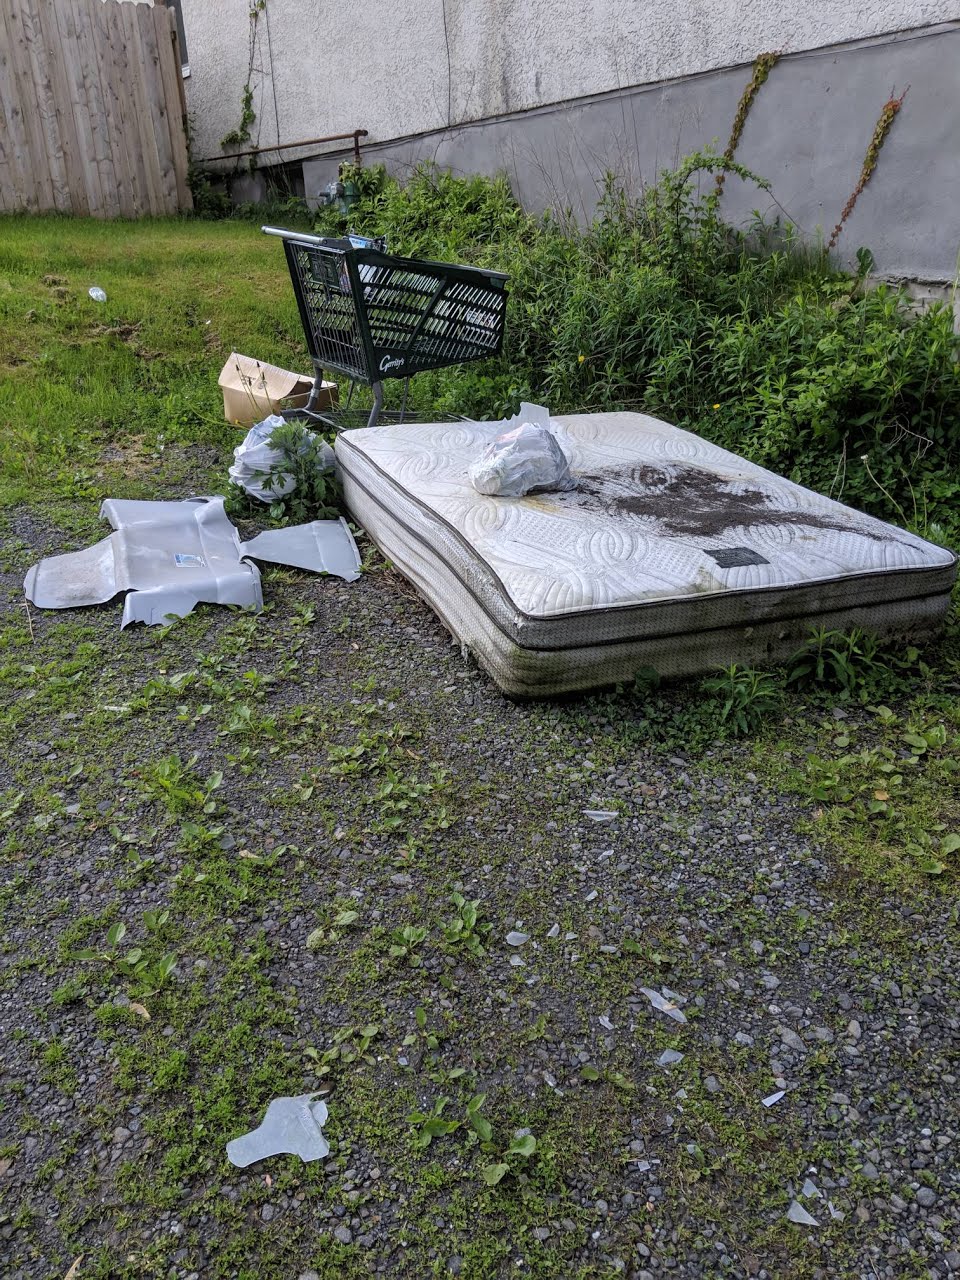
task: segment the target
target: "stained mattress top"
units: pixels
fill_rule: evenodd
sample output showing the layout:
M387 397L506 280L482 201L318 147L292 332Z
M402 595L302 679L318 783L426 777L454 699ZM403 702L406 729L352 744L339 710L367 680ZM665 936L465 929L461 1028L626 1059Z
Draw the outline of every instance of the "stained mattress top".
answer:
M806 586L839 578L953 568L953 553L775 475L682 429L638 413L561 415L559 436L578 486L571 492L534 494L517 499L481 496L469 485L468 468L499 428L489 423L400 424L343 432L337 443L338 458L350 470L352 455L361 454L380 487L399 489L438 519L471 558L480 559L519 612L541 618L721 593Z

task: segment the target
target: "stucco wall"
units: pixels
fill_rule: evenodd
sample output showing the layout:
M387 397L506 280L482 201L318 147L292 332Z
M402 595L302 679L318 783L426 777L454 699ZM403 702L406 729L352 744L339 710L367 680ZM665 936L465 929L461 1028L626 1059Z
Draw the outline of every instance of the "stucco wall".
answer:
M334 4L331 0L268 0L256 26L254 58L254 141L262 145L366 128L372 141L381 141L584 96L750 61L759 52L772 49L796 51L960 17L960 0L670 0L367 0L355 5ZM219 139L237 125L249 60L249 0L181 0L191 69L187 87L198 159L221 154Z
M738 160L773 184L769 193L730 177L724 189L723 214L733 220L745 220L757 209L769 221L785 216L810 237L828 236L857 181L866 147L886 96L909 85L909 93L884 146L874 176L856 206L840 238L840 257L850 262L861 244L874 252L877 272L886 276L951 282L957 270L960 226L960 22L898 36L783 57L761 89L750 112L737 153ZM397 174L426 159L462 173L505 171L518 198L531 210L569 206L581 218L592 213L606 171L613 171L633 194L681 157L712 143L723 146L750 70L738 67L652 86L608 94L374 146L365 151L367 163L383 162ZM314 196L336 175L337 155L303 162L306 193Z

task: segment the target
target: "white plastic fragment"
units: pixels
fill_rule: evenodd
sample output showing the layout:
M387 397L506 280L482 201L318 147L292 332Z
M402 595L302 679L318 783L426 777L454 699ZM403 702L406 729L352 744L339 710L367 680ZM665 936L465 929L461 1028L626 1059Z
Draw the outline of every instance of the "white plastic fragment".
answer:
M101 303L106 302L107 296L104 290L97 286L93 286L88 289L88 296L93 300Z
M200 602L262 608L262 596L258 568L241 560L239 534L224 512L223 498L198 498L181 501L104 500L100 513L116 532L84 550L46 558L28 570L23 586L28 599L39 608L56 609L104 604L122 592L126 594L120 628L135 622L162 626L170 616L185 617Z
M564 941L572 941L577 939L578 935L577 933L571 931L567 931L564 936Z
M806 1178L801 1189L801 1195L805 1198L821 1198L821 1193L817 1187L810 1178Z
M673 999L667 999L657 991L646 987L640 987L639 991L647 997L650 1002L657 1010L666 1014L671 1018L681 1024L686 1024L687 1020L685 1016Z
M555 938L559 936L560 929L559 924L554 924L548 932L546 936L549 938Z
M613 1024L609 1017L606 1015L601 1015L598 1019L601 1026L607 1030L611 1031L614 1029Z
M828 1201L827 1204L828 1210L832 1219L838 1221L843 1221L846 1215L841 1211L836 1209L832 1201Z
M686 1056L682 1053L672 1049L665 1049L661 1054L657 1060L658 1065L670 1065L680 1061Z
M762 1099L762 1105L767 1108L770 1108L780 1101L785 1095L785 1090L780 1090Z
M328 1118L327 1105L321 1100L316 1100L316 1093L291 1097L281 1097L271 1101L260 1125L254 1130L228 1143L226 1148L227 1156L231 1163L242 1168L267 1157L280 1154L295 1154L306 1162L325 1157L329 1152L329 1145L321 1131Z
M598 891L594 889L590 893L586 895L585 900L586 902L590 902L595 900L598 896Z
M786 1215L789 1220L796 1224L817 1227L821 1224L796 1200L792 1200Z
M510 965L514 967L525 967L525 962L518 953L515 952L510 955L509 960Z
M241 558L262 561L337 576L351 583L360 577L361 560L354 538L345 520L339 519L319 520L300 525L264 531L241 546Z
M520 946L526 943L530 939L528 934L516 931L510 931L506 936L506 941L509 946Z
M583 814L593 821L599 823L609 823L618 817L618 811L584 809Z

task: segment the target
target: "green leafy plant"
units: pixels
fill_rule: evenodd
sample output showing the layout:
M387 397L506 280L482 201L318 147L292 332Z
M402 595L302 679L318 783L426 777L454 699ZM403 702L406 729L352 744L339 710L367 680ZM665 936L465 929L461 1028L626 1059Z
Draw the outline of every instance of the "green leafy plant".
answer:
M291 421L275 428L269 438L269 445L280 454L277 460L268 470L255 473L261 487L280 495L269 506L269 517L281 525L300 523L339 515L339 486L329 463L329 448L321 437L301 422ZM226 504L228 511L240 516L263 510L262 504L248 497L238 485L231 485Z
M527 1162L534 1156L538 1149L538 1139L531 1133L519 1133L501 1154L500 1159L484 1167L481 1171L481 1177L487 1186L496 1186L508 1175L515 1175L526 1166Z
M106 934L106 945L103 949L85 948L76 952L73 958L86 962L96 962L107 966L120 976L138 980L141 995L152 994L164 985L176 968L176 955L170 951L153 960L145 954L143 948L136 946L122 953L119 948L128 931L122 922L115 922Z
M468 900L460 892L454 892L451 896L451 902L454 908L454 915L443 925L443 937L445 945L451 950L464 952L475 960L485 956L483 941L491 930L493 924L480 920L480 899Z
M801 687L816 686L853 693L871 678L890 670L889 664L882 655L880 643L876 636L857 628L844 632L820 627L813 630L804 644L788 662L787 682Z
M770 714L776 711L781 703L781 691L774 677L769 673L732 664L717 675L703 681L703 688L720 702L720 723L725 725L736 735L744 735L754 732Z
M171 815L178 816L188 812L197 812L207 815L211 814L217 809L213 796L223 783L222 771L213 771L205 781L201 780L194 769L199 756L194 755L184 763L175 752L143 770L143 786L148 796L163 803Z
M450 1135L460 1128L461 1121L444 1119L443 1113L451 1101L449 1097L444 1096L437 1099L432 1109L428 1112L414 1111L407 1116L407 1120L417 1131L413 1139L415 1147L422 1149L428 1148L434 1139Z
M370 1045L379 1036L381 1028L378 1024L368 1024L362 1027L349 1026L341 1028L334 1034L332 1044L322 1052L313 1047L308 1047L303 1054L316 1064L315 1069L318 1076L325 1077L338 1068L363 1062L372 1067L376 1062L375 1056L370 1052Z
M866 287L867 251L854 274L847 274L782 221L736 229L719 217L716 179L730 173L761 187L762 181L729 158L698 152L631 200L611 177L593 223L585 227L563 217L535 218L516 205L504 180L460 179L427 166L401 184L377 170L364 170L349 229L387 236L392 251L498 268L510 274L506 339L498 359L418 375L410 392L420 409L494 419L514 410L521 399L540 399L557 412L638 407L665 417L784 475L885 516L955 529L960 482L954 460L960 437L960 344L950 306L932 306L918 313L905 294L890 286ZM347 218L325 209L317 226L324 233L347 231ZM765 54L751 82L755 87L776 59Z
M411 967L417 968L423 965L423 959L420 950L429 933L425 927L408 924L393 931L389 948L390 957L397 960L405 960Z
M341 908L335 912L329 925L317 927L307 937L306 944L309 950L318 950L327 945L331 945L340 941L343 936L356 922L359 918L360 913L356 908Z

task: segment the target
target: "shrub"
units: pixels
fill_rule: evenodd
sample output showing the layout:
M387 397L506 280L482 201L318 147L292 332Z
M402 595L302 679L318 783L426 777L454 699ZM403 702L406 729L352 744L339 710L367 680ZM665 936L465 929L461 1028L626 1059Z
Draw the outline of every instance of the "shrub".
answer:
M361 195L348 220L332 210L321 213L320 231L385 234L392 252L501 268L510 275L507 338L498 360L420 375L411 386L414 402L424 413L498 417L515 410L521 398L541 400L557 412L634 407L662 416L795 480L926 532L930 521L949 523L960 489L956 460L960 439L960 347L948 306L934 306L917 316L901 291L864 286L872 258L862 249L858 274L841 273L822 249L804 247L790 225L756 223L742 232L722 222L715 174L726 171L765 186L740 165L708 154L696 154L633 202L609 179L594 222L581 228L569 216L535 218L519 208L504 177L464 179L424 167L402 186L379 170L353 172Z

